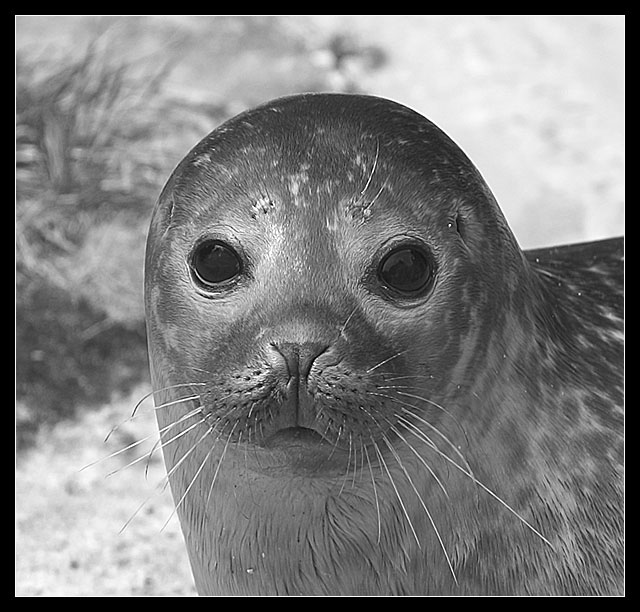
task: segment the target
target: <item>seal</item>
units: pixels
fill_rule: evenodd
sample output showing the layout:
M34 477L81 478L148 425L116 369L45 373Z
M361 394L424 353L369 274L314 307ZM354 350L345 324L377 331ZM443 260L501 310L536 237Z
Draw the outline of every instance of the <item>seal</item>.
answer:
M198 593L210 595L614 594L623 592L623 239L522 252L482 175L459 148L426 118L393 101L362 95L307 94L279 99L236 116L205 137L174 170L154 209L146 251L145 297L150 365L165 462Z

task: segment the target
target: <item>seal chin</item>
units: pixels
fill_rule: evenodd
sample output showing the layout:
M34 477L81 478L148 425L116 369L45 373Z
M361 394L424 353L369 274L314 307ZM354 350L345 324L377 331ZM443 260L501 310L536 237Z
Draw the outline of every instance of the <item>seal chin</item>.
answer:
M324 437L314 430L306 427L296 426L282 429L274 433L265 440L264 445L267 448L294 448L307 449L312 451L317 448L322 448L328 444Z
M270 472L283 470L296 475L302 475L308 477L329 477L336 474L344 474L349 459L345 455L345 451L330 442L315 430L305 427L296 426L281 429L272 434L264 440L263 447L269 456L268 462L262 461L260 465L261 470Z

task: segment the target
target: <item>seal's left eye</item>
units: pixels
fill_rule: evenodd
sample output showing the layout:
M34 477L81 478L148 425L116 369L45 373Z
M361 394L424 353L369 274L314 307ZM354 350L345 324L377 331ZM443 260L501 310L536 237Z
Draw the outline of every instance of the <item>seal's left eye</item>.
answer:
M417 247L411 246L404 246L395 249L387 254L380 263L378 269L378 276L385 285L403 294L412 295L423 291L432 284L435 274L435 265L430 254Z
M191 262L191 267L197 280L204 285L208 287L213 287L226 282L237 276L242 271L242 265L240 257L232 247L222 242L215 240L209 240L202 243L196 247L192 255Z

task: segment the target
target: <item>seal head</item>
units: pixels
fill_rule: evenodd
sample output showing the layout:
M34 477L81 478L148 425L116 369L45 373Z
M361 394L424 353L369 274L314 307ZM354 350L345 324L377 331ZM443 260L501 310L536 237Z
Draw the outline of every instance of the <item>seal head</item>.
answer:
M203 594L319 594L610 593L621 589L621 306L620 243L530 254L522 253L487 185L466 155L436 126L408 108L382 98L333 94L312 94L279 99L229 120L200 142L175 169L155 207L147 245L145 292L150 360L165 461L198 590Z

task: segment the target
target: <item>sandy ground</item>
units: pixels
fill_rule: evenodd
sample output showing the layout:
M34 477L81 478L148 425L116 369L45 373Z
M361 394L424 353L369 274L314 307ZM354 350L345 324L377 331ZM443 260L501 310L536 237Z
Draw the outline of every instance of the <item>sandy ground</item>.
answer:
M101 410L87 413L75 423L66 422L40 432L35 448L17 460L16 478L16 594L23 596L117 596L140 595L191 595L195 593L179 526L168 490L162 490L164 470L159 454L154 454L145 477L145 460L126 468L129 463L149 450L157 437L154 416L147 400L140 417L122 425L105 444L104 439L115 425L127 419L136 403L148 390L142 386L130 397L117 401ZM90 464L149 435L153 438L149 443L83 469Z
M497 196L521 244L526 247L599 238L624 233L624 19L618 16L555 17L551 16L316 16L311 19L289 18L292 35L318 46L316 61L319 70L326 60L321 43L332 32L346 32L384 48L389 61L379 70L357 76L366 92L390 97L425 113L455 139L477 164ZM79 472L84 465L155 430L151 417L128 423L107 446L101 441L113 425L123 420L146 390L141 387L133 396L119 400L72 423L63 423L41 433L34 449L16 461L16 593L20 595L188 595L195 594L176 517L160 530L173 509L167 492L150 500L121 534L120 529L163 477L160 460L153 460L147 482L140 464L105 479L106 472L135 458L129 454ZM206 18L170 17L161 23L199 34L202 44L181 48L184 56L171 84L174 91L214 101L232 94L249 104L297 90L295 79L285 88L272 87L275 77L295 73L295 65L274 53L234 70L208 66L206 52L225 42L208 40ZM17 46L75 45L87 33L81 18L21 18L17 22ZM140 36L140 53L161 46L163 40ZM256 81L242 83L243 70L253 67ZM336 74L336 88L340 88L345 74Z

